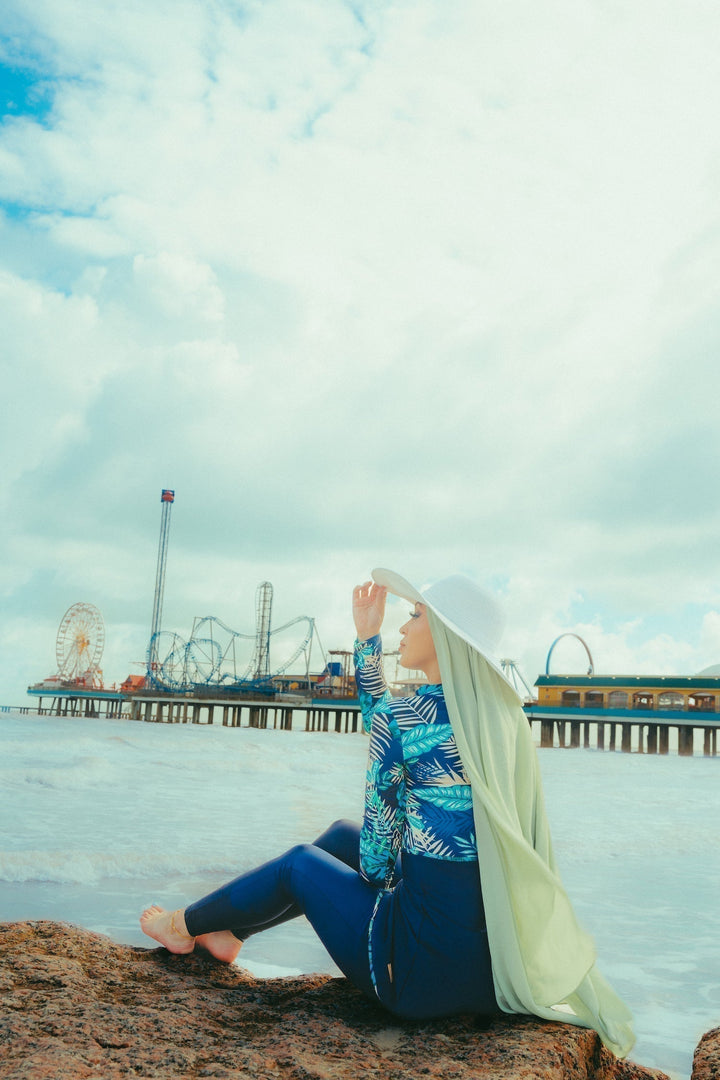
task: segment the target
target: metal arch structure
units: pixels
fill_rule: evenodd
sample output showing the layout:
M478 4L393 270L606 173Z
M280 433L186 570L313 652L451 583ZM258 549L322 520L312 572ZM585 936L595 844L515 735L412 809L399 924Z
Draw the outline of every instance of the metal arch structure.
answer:
M76 603L67 610L60 624L56 640L56 656L59 678L64 681L82 681L93 684L99 673L99 665L103 653L105 640L105 629L101 613L94 605L86 603Z
M547 655L545 672L546 676L550 674L550 662L553 651L560 640L565 637L574 637L581 643L586 652L589 663L589 667L586 675L591 676L594 672L594 662L589 647L582 637L575 633L571 632L567 632L558 636L553 642Z

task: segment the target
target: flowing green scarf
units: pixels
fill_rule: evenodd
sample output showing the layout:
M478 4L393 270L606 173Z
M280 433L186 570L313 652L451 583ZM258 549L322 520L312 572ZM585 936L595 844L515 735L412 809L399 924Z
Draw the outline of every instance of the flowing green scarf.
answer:
M471 786L481 877L496 996L501 1010L512 1013L531 1013L550 1020L564 1021L597 1030L604 1044L618 1056L623 1058L634 1044L630 1012L595 967L595 950L592 940L580 926L558 875L544 803L538 760L528 722L516 693L481 654L448 629L428 606L427 612L439 663L444 694L459 753Z

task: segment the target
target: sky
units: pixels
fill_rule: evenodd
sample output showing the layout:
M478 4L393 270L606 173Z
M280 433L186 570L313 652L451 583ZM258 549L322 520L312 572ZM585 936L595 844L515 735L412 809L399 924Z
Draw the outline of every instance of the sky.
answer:
M533 683L557 635L576 632L589 645L597 673L690 674L720 661L720 592L716 570L719 514L715 493L720 305L720 82L717 77L720 13L715 0L547 0L351 0L151 0L6 0L0 14L0 356L3 375L0 595L0 704L24 704L27 685L56 671L55 638L64 612L77 601L95 604L105 620L104 678L107 685L143 671L152 612L162 488L174 488L162 628L188 637L195 617L214 615L239 632L253 633L256 585L273 582L275 626L302 614L314 618L324 650L351 647L350 592L377 565L396 569L420 585L460 571L498 592L507 612L503 651ZM565 638L552 655L554 672L585 671L586 655L575 638ZM393 645L406 605L392 605L387 642Z

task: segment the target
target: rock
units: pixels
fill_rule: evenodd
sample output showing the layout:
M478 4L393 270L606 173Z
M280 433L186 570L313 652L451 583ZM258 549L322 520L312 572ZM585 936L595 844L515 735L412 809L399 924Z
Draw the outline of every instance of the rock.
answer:
M546 1023L530 1017L504 1017L484 1026L468 1016L429 1022L398 1021L342 979L316 975L293 978L256 979L238 967L220 964L202 953L175 957L161 948L145 949L118 945L103 936L63 924L39 921L0 924L0 986L4 992L0 1017L0 1077L10 1080L110 1080L117 1078L213 1078L219 1080L363 1080L378 1076L393 1080L667 1080L662 1073L615 1059L602 1045L594 1032L560 1023ZM718 1072L697 1073L698 1080L708 1080ZM713 1058L717 1069L717 1031Z
M694 1054L693 1065L691 1080L720 1080L720 1027L711 1030L703 1036Z

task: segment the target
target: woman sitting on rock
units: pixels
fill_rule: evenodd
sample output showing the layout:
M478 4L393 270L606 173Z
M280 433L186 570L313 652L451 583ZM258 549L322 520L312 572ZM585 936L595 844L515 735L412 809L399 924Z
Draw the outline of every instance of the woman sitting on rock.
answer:
M592 942L578 925L557 873L542 796L537 757L521 702L493 659L502 629L498 606L492 597L462 575L446 578L420 592L392 571L374 570L373 580L353 590L356 680L363 718L370 741L363 824L337 822L312 844L299 845L182 910L171 913L154 906L141 916L142 931L174 953L189 953L198 944L221 961L233 961L247 937L304 913L337 965L358 988L400 1017L423 1019L459 1013L519 1012L594 1027L611 1050L623 1057L633 1044L629 1011L597 972ZM391 697L383 678L380 633L388 590L415 605L401 631L400 659L405 668L422 670L428 680L411 697Z

